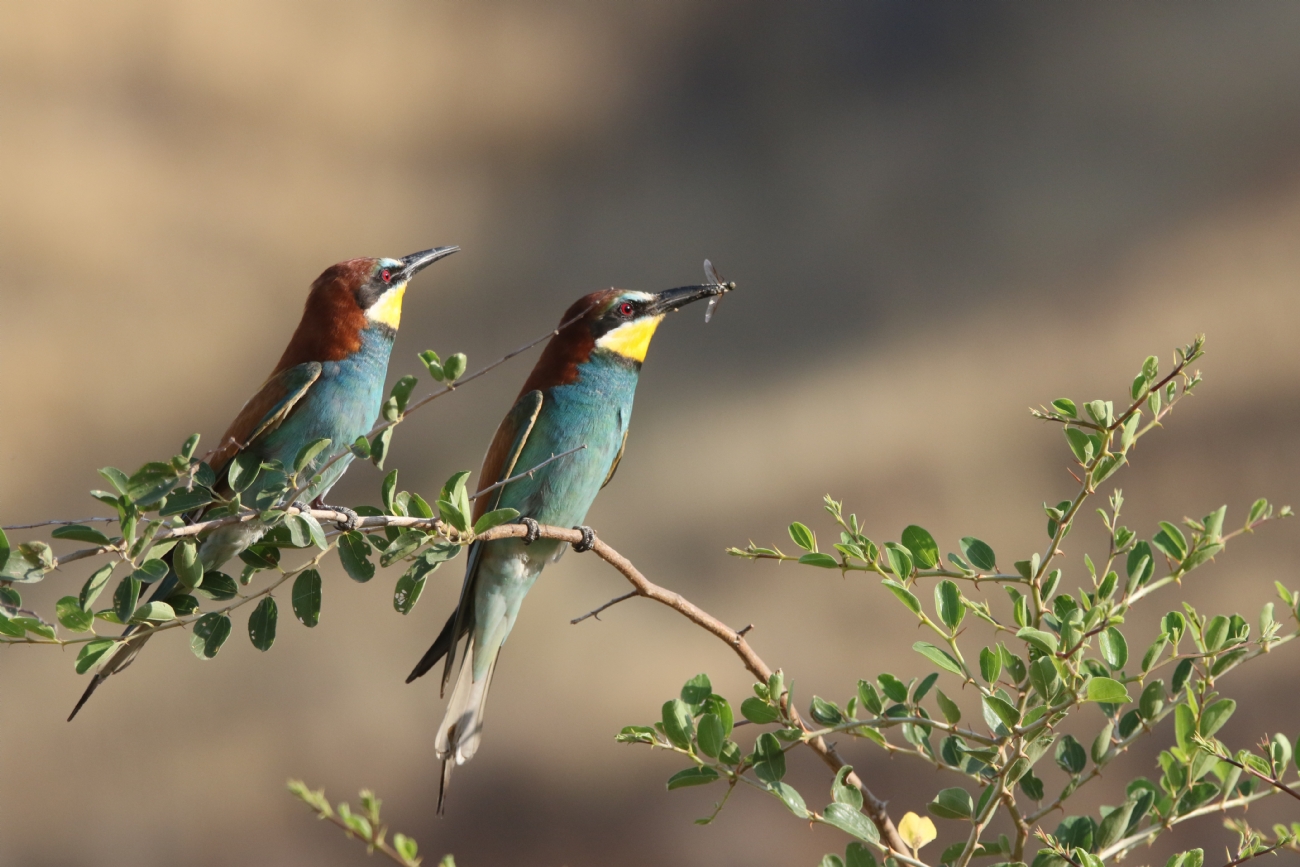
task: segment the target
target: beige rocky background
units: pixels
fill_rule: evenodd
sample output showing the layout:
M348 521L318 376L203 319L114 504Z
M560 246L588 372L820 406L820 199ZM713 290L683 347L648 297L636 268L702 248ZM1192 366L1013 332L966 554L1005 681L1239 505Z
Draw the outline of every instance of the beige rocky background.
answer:
M467 351L472 368L545 331L577 295L611 284L651 290L698 280L705 255L742 286L707 328L694 310L664 324L645 369L628 456L589 521L648 574L736 625L754 623L753 646L811 693L845 699L859 676L921 674L910 622L872 580L727 559L724 545L781 539L791 518L829 530L818 509L824 492L844 498L880 540L920 522L950 550L963 534L985 538L1008 562L1043 544L1041 505L1073 490L1059 434L1030 420L1025 408L1059 396L1119 398L1141 359L1208 332L1205 385L1121 474L1131 524L1148 536L1157 520L1297 497L1300 270L1300 8L1284 4L804 4L233 0L219 4L166 0L6 0L0 21L0 522L97 514L95 468L168 456L193 430L213 439L279 356L312 277L336 260L459 242L465 251L421 276L409 294L392 374L416 371L418 350ZM321 624L310 632L285 617L275 649L261 655L237 633L214 662L196 662L180 634L161 639L71 725L63 720L83 686L69 654L20 646L0 652L0 865L365 864L364 850L314 821L282 788L295 775L342 799L374 786L394 827L463 865L813 864L843 837L793 821L776 802L742 792L713 827L692 826L717 796L709 790L663 791L674 760L612 742L620 725L649 721L685 679L702 670L738 701L749 681L722 645L648 602L630 602L576 628L567 620L623 590L599 561L569 554L535 588L497 673L483 752L456 776L447 818L433 817L438 772L430 741L442 708L434 684L401 682L442 622L460 584L457 568L444 569L408 618L391 610L392 573L361 587L330 567ZM426 491L479 458L533 355L420 412L398 432L393 459L404 486ZM1255 616L1277 579L1297 585L1298 524L1246 538L1189 582L1185 595L1202 608ZM1277 728L1296 734L1295 649L1285 648L1227 686L1245 708L1222 734L1242 746ZM851 742L843 750L895 812L919 809L944 780ZM340 487L339 500L375 502L380 474L360 465ZM76 589L86 570L68 569L26 595L41 605ZM791 778L815 802L828 786L824 769L800 757ZM1219 854L1229 838L1211 818L1180 839ZM1117 801L1115 773L1084 797L1086 807ZM1068 579L1096 532L1079 530L1068 547ZM1275 804L1251 816L1295 820L1295 804ZM1125 771L1151 773L1151 749L1126 758Z

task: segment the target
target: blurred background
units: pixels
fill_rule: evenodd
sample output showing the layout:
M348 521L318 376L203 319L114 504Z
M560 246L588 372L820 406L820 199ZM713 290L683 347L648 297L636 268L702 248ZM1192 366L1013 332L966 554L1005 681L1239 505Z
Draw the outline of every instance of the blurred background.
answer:
M0 335L0 523L101 514L95 470L168 456L195 430L211 444L279 357L313 277L334 261L460 243L464 251L420 276L409 293L390 378L419 370L417 351L468 352L472 370L547 330L578 295L613 284L650 291L698 281L706 255L741 286L707 328L695 307L664 323L646 365L626 458L589 522L649 575L738 627L799 689L845 701L859 676L924 674L910 618L872 579L728 559L727 544L786 542L785 524L799 518L833 538L819 499L832 492L882 541L919 522L952 551L964 534L986 539L1007 563L1045 545L1042 507L1075 491L1061 434L1030 419L1026 409L1057 397L1122 399L1143 358L1209 333L1204 385L1114 480L1127 491L1127 523L1149 538L1157 520L1202 515L1225 502L1235 524L1255 497L1297 501L1300 358L1293 345L1300 300L1300 7L1290 4L552 2L190 0L10 0L0 6ZM457 774L446 819L435 820L437 683L401 681L440 627L460 588L460 562L440 570L409 617L392 611L393 569L363 587L328 568L321 625L306 631L285 612L275 649L262 655L243 638L244 618L216 661L197 662L180 634L167 634L69 724L63 720L84 686L68 653L21 646L0 652L0 865L363 864L366 853L287 796L284 779L299 776L339 800L374 786L393 827L416 837L431 860L453 851L460 865L812 864L845 837L792 819L776 801L741 791L713 826L695 827L721 790L663 791L676 760L612 741L621 725L648 722L700 670L738 704L750 681L726 647L662 607L633 600L575 628L567 621L626 589L597 559L569 554L533 590L497 672L482 752ZM537 351L415 414L394 439L402 487L430 492L455 470L475 467ZM1212 613L1239 611L1253 624L1276 579L1296 585L1300 527L1285 523L1242 541L1136 620L1136 635L1150 641L1155 618L1183 598ZM1290 645L1224 684L1245 708L1220 735L1239 748L1271 730L1296 731L1295 651ZM844 741L840 747L897 818L951 783L925 766ZM1173 739L1171 723L1078 799L1080 809L1122 801L1121 780L1154 770L1155 750ZM826 768L801 754L789 777L817 807L829 799ZM40 607L77 590L88 569L68 568L25 594ZM1233 838L1211 817L1176 838L1217 858ZM334 499L374 504L381 474L358 464ZM1090 525L1067 545L1067 587L1100 537ZM1251 820L1296 819L1294 802L1255 807ZM1101 717L1086 711L1076 733L1090 739ZM1131 860L1164 863L1166 843ZM932 856L957 833L944 821Z

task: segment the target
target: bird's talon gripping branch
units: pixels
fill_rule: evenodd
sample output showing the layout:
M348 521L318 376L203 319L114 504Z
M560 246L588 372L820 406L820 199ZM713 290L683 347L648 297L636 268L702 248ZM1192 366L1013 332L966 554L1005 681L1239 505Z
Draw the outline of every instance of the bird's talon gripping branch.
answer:
M595 531L587 525L580 525L572 528L580 531L582 535L581 541L572 543L573 549L579 553L584 553L590 551L593 547L595 543Z
M291 503L291 508L296 509L299 514L306 514L310 512L310 506L300 500L296 500Z
M537 521L530 517L523 517L520 521L527 529L526 533L522 538L523 545L530 545L540 537L540 527Z
M336 512L345 516L345 520L339 521L335 524L339 529L345 532L355 530L359 526L360 518L357 512L347 507L322 504L318 507L322 510L327 510Z

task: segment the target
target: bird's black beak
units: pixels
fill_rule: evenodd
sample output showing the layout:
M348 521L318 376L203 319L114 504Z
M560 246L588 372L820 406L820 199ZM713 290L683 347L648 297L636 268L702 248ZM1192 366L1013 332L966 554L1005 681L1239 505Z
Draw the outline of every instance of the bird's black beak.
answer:
M401 280L405 281L409 280L416 274L436 261L460 250L459 246L453 245L433 248L408 255L401 259L402 267L399 276Z
M671 289L656 293L654 301L649 312L663 314L676 311L680 308L696 301L725 294L730 288L726 285L710 284L706 285L702 284Z

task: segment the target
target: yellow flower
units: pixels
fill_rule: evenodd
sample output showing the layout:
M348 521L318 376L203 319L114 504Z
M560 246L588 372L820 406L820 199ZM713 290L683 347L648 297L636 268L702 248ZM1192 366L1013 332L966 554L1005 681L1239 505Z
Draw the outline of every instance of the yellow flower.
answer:
M908 812L903 817L898 826L898 831L902 839L912 850L913 858L919 849L936 839L937 831L933 821L927 817L921 817L913 812Z

